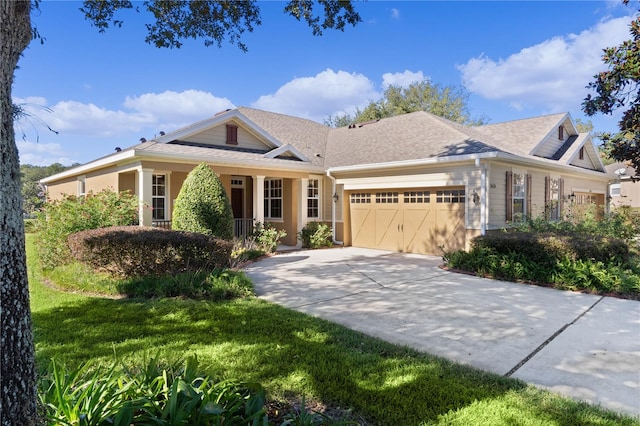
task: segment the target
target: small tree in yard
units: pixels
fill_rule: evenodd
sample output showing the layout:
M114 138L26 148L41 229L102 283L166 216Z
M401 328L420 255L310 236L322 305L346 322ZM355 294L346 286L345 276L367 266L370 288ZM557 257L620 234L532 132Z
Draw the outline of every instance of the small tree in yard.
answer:
M225 239L233 239L233 216L230 202L226 192L218 177L206 163L202 163L189 173L176 200L172 224L172 229L201 233Z

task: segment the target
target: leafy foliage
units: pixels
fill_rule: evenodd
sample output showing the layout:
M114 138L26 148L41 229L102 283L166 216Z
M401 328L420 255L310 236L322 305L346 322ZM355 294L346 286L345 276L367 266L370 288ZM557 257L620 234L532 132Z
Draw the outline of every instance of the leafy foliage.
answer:
M58 163L55 163L49 166L35 166L27 164L20 165L20 170L22 187L23 207L23 215L32 215L41 210L46 200L46 194L44 188L39 182L42 179L65 170L69 168Z
M265 404L265 393L260 385L230 381L217 381L198 373L198 362L195 356L163 367L155 356L141 366L126 367L114 361L108 369L97 367L88 362L73 370L68 370L66 366L57 360L51 362L49 373L40 383L40 399L45 407L48 420L52 423L66 425L104 425L109 424L124 425L135 424L182 425L266 425Z
M191 171L185 180L175 202L172 224L172 229L199 233L229 240L233 238L233 215L229 198L218 177L206 163L202 163Z
M119 293L136 298L154 298L181 297L198 300L220 301L253 296L253 285L243 272L226 269L209 272L204 270L157 277L147 276L128 280L121 282L117 285Z
M324 247L332 247L333 243L333 238L332 240L333 233L331 227L326 224L314 221L307 223L300 233L298 233L298 237L302 242L302 247L316 249Z
M324 123L333 127L340 127L359 122L371 121L417 111L425 111L452 121L469 125L480 125L488 121L484 117L472 119L468 111L467 103L469 95L463 88L452 86L444 87L438 84L433 84L429 79L414 83L405 88L397 85L391 85L385 90L383 98L377 101L372 101L362 110L357 109L353 115L347 114L329 117Z
M618 125L620 132L614 135L604 132L601 137L606 147L606 151L617 161L630 161L638 175L640 172L640 14L636 14L635 20L630 23L630 31L631 39L625 41L618 46L605 49L602 58L603 63L608 66L608 70L601 72L594 76L595 81L590 82L587 87L595 91L597 95L588 94L582 105L584 112L590 116L600 113L609 115L621 108L626 108ZM628 0L622 2L628 5ZM635 177L640 179L640 174Z
M198 233L180 232L154 228L145 228L137 226L128 227L110 227L84 231L72 234L68 238L68 245L74 258L93 267L94 269L107 272L118 277L132 278L144 276L162 276L202 270L211 270L228 267L233 244L229 241Z
M97 193L89 193L84 197L66 196L62 199L46 203L42 212L38 214L37 221L35 228L38 233L38 248L42 264L45 269L52 269L57 266L67 264L72 258L67 243L67 237L73 233L85 230L114 226L123 226L136 224L138 220L138 210L139 200L128 192L117 193L112 190L107 189Z
M581 290L602 294L615 293L640 300L640 261L628 245L635 242L640 230L640 221L630 210L622 209L597 220L592 216L581 222L560 221L556 222L541 219L529 220L519 226L515 232L491 234L474 238L470 252L460 251L445 253L444 260L448 267L471 272L484 276L513 281L521 281L552 285L558 289Z
M181 48L183 40L201 38L206 46L216 45L220 47L225 38L232 44L236 44L242 51L247 51L247 47L241 40L244 31L253 32L255 26L261 25L260 10L257 1L182 1L162 1L144 2L145 7L155 18L154 24L147 24L148 34L145 41L158 47ZM323 35L323 30L332 29L343 31L347 24L354 26L362 20L350 1L331 0L289 0L283 11L299 20L304 20L312 30L313 35ZM119 0L106 2L101 0L84 0L81 10L90 21L103 33L111 24L117 27L121 27L124 21L115 18L115 13L123 9L133 9L134 3L129 0ZM324 9L321 14L316 14L313 8L318 5ZM139 6L134 9L139 12Z

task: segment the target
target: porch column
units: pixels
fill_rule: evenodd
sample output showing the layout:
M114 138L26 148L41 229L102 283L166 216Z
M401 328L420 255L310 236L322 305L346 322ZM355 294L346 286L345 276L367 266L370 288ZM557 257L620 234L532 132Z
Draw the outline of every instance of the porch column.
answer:
M265 176L252 176L254 185L253 186L253 198L254 220L256 222L264 223L264 184Z
M301 232L303 227L306 225L308 218L307 204L308 194L308 178L300 178L299 181L299 191L298 220L298 226L297 232Z
M153 169L142 168L141 166L137 168L136 181L137 194L139 199L139 224L142 226L151 226L152 222L152 183Z

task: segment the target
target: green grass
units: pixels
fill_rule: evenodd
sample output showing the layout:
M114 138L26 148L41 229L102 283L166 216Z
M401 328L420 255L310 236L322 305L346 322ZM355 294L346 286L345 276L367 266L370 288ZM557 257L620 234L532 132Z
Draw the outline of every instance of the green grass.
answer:
M217 378L259 382L265 387L271 400L302 396L335 406L352 409L371 424L382 425L452 424L469 425L640 425L640 421L558 396L529 386L519 381L483 372L409 349L392 345L319 319L310 317L254 298L217 302L176 299L110 299L63 293L44 286L38 270L33 247L33 237L28 237L28 252L37 365L41 373L55 356L71 366L91 360L109 365L115 353L126 361L140 362L147 356L157 354L169 361L196 354L203 372Z

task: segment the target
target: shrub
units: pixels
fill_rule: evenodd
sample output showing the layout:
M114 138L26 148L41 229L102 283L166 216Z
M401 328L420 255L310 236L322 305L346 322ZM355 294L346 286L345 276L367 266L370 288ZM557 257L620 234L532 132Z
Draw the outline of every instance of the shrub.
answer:
M640 235L640 216L628 206L623 206L610 213L602 215L598 215L594 212L590 210L582 216L580 221L572 221L568 220L560 221L552 221L546 220L543 216L525 221L516 228L518 231L532 233L553 233L565 235L578 234L588 234L621 239L628 243L632 242L636 238Z
M107 369L94 367L87 363L74 370L68 370L65 365L53 359L48 374L39 383L39 395L50 424L75 424L86 425L173 424L206 425L217 424L234 425L267 424L265 405L265 393L261 385L238 382L233 380L217 381L198 373L198 363L195 357L187 358L186 362L177 362L163 367L155 357L141 366L126 367L115 362Z
M182 297L198 300L218 301L253 296L253 283L243 272L230 270L218 270L212 272L202 271L190 272L160 277L145 277L128 280L118 285L119 292L130 297L149 298Z
M71 258L67 243L67 237L74 232L111 226L123 226L137 224L139 202L137 197L127 192L116 193L112 190L104 190L96 194L90 193L84 197L66 196L62 199L46 203L42 212L38 215L35 228L39 235L37 241L39 254L44 269L52 269L59 265L67 264Z
M198 233L171 231L158 228L131 227L115 227L84 231L70 235L67 241L72 254L77 260L88 264L94 268L121 277L130 278L151 275L172 275L190 271L222 269L228 267L233 243Z
M269 224L264 224L257 222L248 238L249 239L254 241L257 248L267 253L272 253L276 250L281 239L287 235L286 231L282 230L278 230L273 226Z
M228 240L233 239L233 214L228 196L218 177L206 163L202 163L191 171L185 180L176 200L172 220L172 229L200 233Z
M472 247L486 247L494 249L498 253L504 254L512 252L521 254L530 260L543 266L552 267L558 259L576 259L601 261L607 263L611 261L625 264L630 261L630 253L628 245L623 241L616 238L595 234L573 233L565 235L546 232L544 233L510 232L484 235L474 238L471 243Z
M298 239L302 241L302 247L315 249L323 247L330 247L333 245L332 236L332 229L328 225L317 222L308 222L299 234L298 232Z

